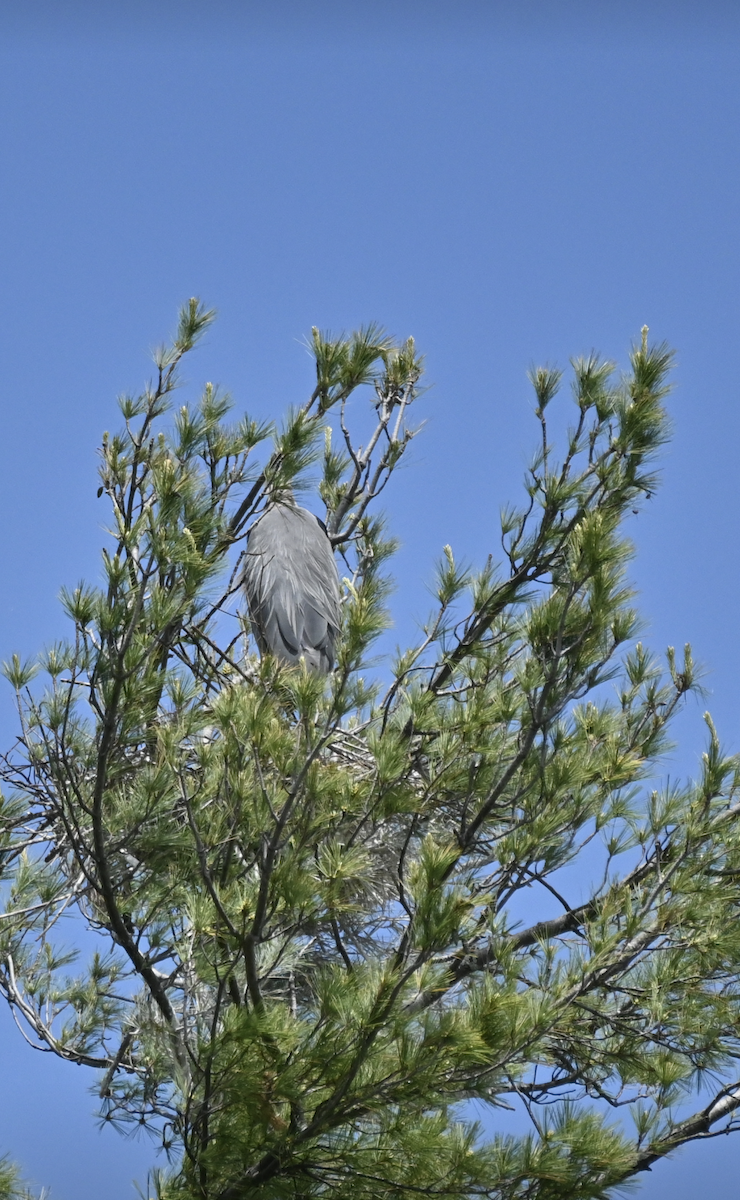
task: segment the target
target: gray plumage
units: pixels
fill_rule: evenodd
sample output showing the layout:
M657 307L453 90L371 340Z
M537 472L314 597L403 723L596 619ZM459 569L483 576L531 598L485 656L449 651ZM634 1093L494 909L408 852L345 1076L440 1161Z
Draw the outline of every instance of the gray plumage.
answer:
M261 654L269 653L289 664L296 664L303 657L308 669L326 675L333 668L335 647L339 629L339 579L330 540L318 519L305 509L287 501L270 505L254 526L249 535L243 581L251 623Z

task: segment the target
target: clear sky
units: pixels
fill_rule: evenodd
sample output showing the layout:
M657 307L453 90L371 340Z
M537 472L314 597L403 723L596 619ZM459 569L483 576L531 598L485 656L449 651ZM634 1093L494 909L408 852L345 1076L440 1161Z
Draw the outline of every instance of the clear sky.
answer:
M300 342L313 325L339 331L376 318L401 338L413 333L426 356L432 389L419 404L427 425L386 499L400 541L394 638L403 641L428 605L425 583L444 542L479 565L497 545L498 508L521 495L521 475L537 435L524 371L532 363L560 364L594 347L623 362L642 325L677 348L672 443L664 455L664 485L631 526L647 641L656 649L690 640L707 669L708 703L727 747L740 751L738 318L740 314L740 6L733 3L422 0L304 1L37 3L0 4L0 513L0 656L33 652L66 631L56 596L61 585L96 577L105 501L96 501L96 448L103 430L116 425L115 394L140 388L149 370L147 350L172 332L178 304L195 294L220 310L219 322L187 369L193 390L210 379L231 389L238 409L273 417L311 389L311 364ZM55 1200L130 1200L153 1155L149 1145L98 1132L84 1072L29 1050L4 1011L0 1015L0 1143ZM740 1135L689 1148L641 1182L644 1200L735 1193ZM703 745L701 705L693 704L679 723L681 746L666 770L692 773ZM2 748L15 729L9 688L0 692Z

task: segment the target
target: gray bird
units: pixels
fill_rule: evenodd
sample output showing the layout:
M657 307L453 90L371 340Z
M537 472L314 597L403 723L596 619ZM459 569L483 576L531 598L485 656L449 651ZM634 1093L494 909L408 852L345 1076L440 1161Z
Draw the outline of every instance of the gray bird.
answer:
M249 533L243 581L251 623L261 654L269 653L289 664L297 664L302 656L310 671L327 675L333 668L335 647L340 624L339 607L339 580L331 543L323 525L314 514L288 500L270 504Z

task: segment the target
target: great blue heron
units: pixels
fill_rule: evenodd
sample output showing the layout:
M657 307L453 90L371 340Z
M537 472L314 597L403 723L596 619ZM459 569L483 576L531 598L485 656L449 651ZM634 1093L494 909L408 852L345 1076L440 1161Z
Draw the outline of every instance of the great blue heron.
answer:
M269 653L289 664L296 664L303 658L309 670L327 675L333 667L335 646L339 628L339 580L331 543L323 525L312 513L287 500L270 503L249 534L243 580L251 623L261 654Z

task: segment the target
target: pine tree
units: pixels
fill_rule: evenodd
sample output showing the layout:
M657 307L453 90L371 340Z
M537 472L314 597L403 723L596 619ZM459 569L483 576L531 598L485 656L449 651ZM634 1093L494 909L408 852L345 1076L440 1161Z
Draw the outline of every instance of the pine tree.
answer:
M664 407L671 353L642 337L623 376L596 356L572 362L574 417L558 460L548 426L548 407L561 382L556 370L533 371L539 446L525 479L525 504L502 513L502 552L476 573L458 565L447 546L438 567L435 606L416 643L383 668L372 665L373 643L388 624L388 561L395 548L377 501L411 441L423 367L412 340L397 344L374 325L338 339L313 331L316 387L279 427L244 418L231 424L229 399L209 383L196 405L172 407L180 367L214 316L191 300L144 393L120 400L123 430L102 440L99 488L113 510L101 584L62 593L71 636L26 664L15 658L4 670L17 695L21 734L3 763L2 836L5 908L0 925L0 988L30 1037L68 1061L93 1067L104 1120L152 1130L171 1162L152 1182L157 1196L193 1200L327 1196L351 1199L483 1196L503 1200L602 1197L688 1140L735 1128L740 970L738 761L723 755L711 719L700 779L683 785L658 783L671 720L698 682L689 649L661 666L636 639L638 622L625 572L631 550L622 530L625 516L655 489L654 459L668 432ZM246 537L268 494L302 487L318 463L326 525L344 572L343 629L336 668L328 679L255 655L239 587ZM574 908L559 886L561 869L585 854L595 882L590 900ZM100 950L83 965L64 946L62 915L72 912L97 936ZM527 1136L496 1134L497 1114L505 1105L522 1107L532 1122ZM352 395L375 412L373 433L360 448L350 426ZM523 893L542 916L526 926L515 914Z

